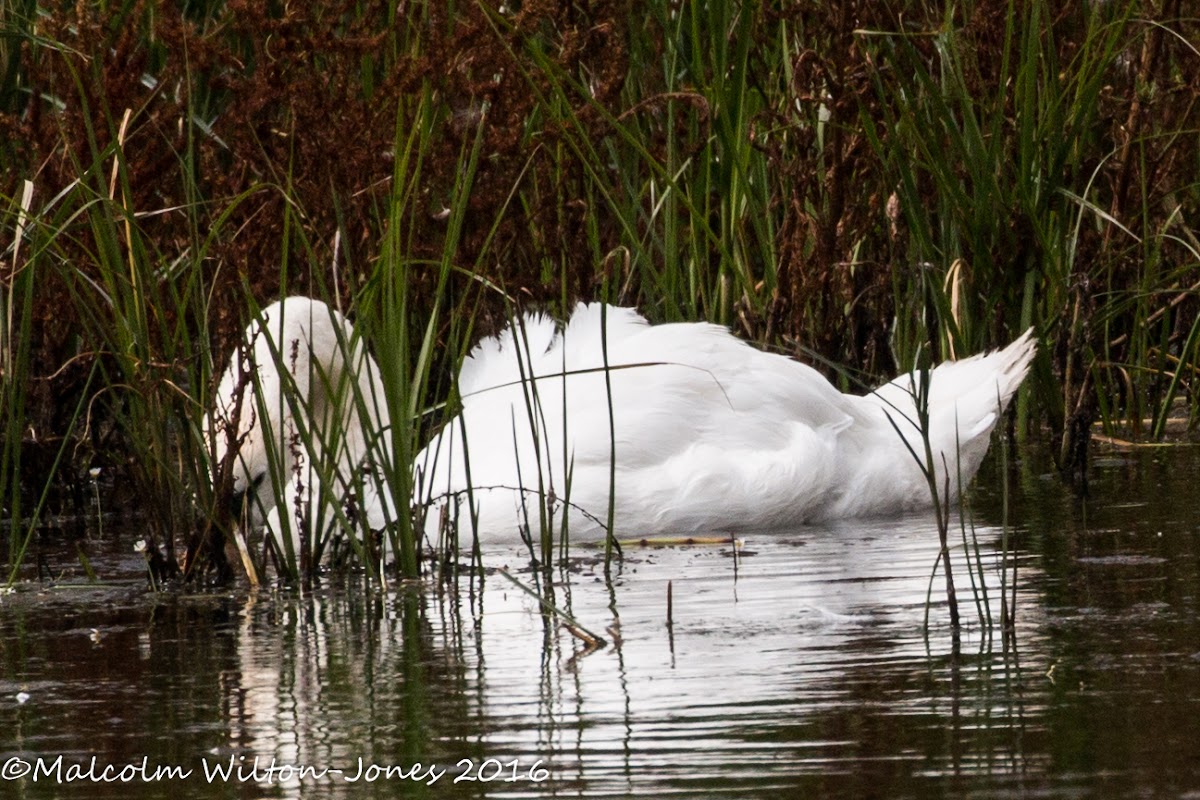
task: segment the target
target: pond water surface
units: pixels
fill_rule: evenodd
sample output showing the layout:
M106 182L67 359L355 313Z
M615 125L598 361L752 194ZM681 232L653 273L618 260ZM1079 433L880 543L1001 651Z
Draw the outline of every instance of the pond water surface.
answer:
M554 601L607 642L596 649L540 613L538 603L497 572L478 582L365 592L357 586L331 586L312 593L148 593L132 548L136 527L86 543L103 588L72 574L74 543L43 554L63 575L55 584L26 584L0 598L0 797L689 797L1200 797L1200 519L1195 512L1200 454L1191 446L1100 456L1085 504L1029 463L1012 472L1009 508L1012 548L1005 579L1017 565L1015 642L981 623L960 545L954 559L965 626L953 636L939 576L925 626L927 593L938 545L930 514L746 535L741 544L631 549L608 582L600 558L585 550L555 578ZM980 475L972 508L993 617L1000 605L1001 479L994 466ZM513 553L487 556L527 585L535 580Z

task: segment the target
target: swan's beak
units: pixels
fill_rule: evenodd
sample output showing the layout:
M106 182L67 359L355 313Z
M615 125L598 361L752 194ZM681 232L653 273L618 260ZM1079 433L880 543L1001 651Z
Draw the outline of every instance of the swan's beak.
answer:
M241 481L236 481L235 486L228 497L227 508L233 519L243 522L248 519L252 509L250 508L251 498L257 494L265 480L266 476L265 472L256 476L247 484ZM242 483L241 487L237 487L236 483Z
M241 520L246 510L246 504L248 492L244 490L235 490L228 496L228 511L232 519Z

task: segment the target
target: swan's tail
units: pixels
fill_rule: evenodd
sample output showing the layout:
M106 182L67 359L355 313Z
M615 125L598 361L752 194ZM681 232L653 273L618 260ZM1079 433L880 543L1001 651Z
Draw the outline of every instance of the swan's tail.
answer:
M929 443L939 486L945 486L948 476L955 487L969 483L978 469L988 448L991 432L1027 375L1036 352L1037 341L1031 328L1005 348L956 361L943 362L929 373L927 385L922 386L922 376L907 373L880 387L867 397L883 407L895 430L907 444L902 460L924 459L925 446L919 424L918 403L927 403Z
M935 368L932 377L929 400L931 428L935 420L957 430L958 442L988 435L1026 377L1036 352L1035 329L1031 328L1003 349L957 361L946 362Z

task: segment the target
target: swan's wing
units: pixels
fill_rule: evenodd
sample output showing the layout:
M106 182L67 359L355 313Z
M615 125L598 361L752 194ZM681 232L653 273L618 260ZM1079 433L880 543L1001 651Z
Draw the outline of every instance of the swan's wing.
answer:
M884 511L928 503L928 487L910 451L887 418L904 428L904 416L915 418L910 376L902 376L866 397L844 396L813 369L786 358L757 351L720 327L693 322L650 327L633 311L595 306L581 308L562 333L543 318L526 318L524 333L483 343L464 367L464 411L417 458L427 478L425 497L461 496L469 483L479 504L481 535L505 536L537 491L559 503L569 492L571 507L587 510L594 532L607 511L612 480L616 480L618 524L623 534L777 525L815 518ZM1002 352L942 366L932 373L931 407L935 452L953 452L960 431L986 433L995 422L997 394L1006 403L1028 368L1034 344L1028 334ZM969 480L987 443L981 436L964 446L963 477Z
M638 315L623 309L607 309L607 369L602 349L598 307L579 309L561 338L538 361L538 373L551 379L538 382L538 417L552 433L556 428L567 430L576 465L609 462L612 433L616 438L621 468L641 468L664 462L700 444L719 448L770 451L786 448L792 427L834 435L853 423L857 407L813 369L787 358L758 351L719 326L700 323L683 323L649 326Z
M604 331L610 346L650 326L635 309L580 303L565 328L548 315L534 313L528 314L506 327L499 335L487 338L478 343L463 363L459 371L458 386L465 403L482 393L516 384L534 374L553 374L561 371L564 356L567 364L579 368L592 359L581 358L583 353L599 353L600 332Z
M432 497L462 492L469 482L477 491L501 487L518 497L528 488L553 491L561 499L569 489L572 500L602 517L607 507L611 459L615 448L620 513L654 527L678 529L722 517L747 524L774 524L779 513L797 519L827 491L834 478L838 440L865 414L860 399L842 395L815 370L781 356L760 352L718 326L690 323L649 326L633 311L592 306L579 309L561 335L548 337L540 319L528 319L522 340L504 336L478 347L464 371L471 394L464 397L463 415L433 440L417 460ZM513 348L530 341L519 370ZM491 505L511 510L511 497ZM601 348L601 313L608 351ZM520 376L537 374L536 381L521 383Z

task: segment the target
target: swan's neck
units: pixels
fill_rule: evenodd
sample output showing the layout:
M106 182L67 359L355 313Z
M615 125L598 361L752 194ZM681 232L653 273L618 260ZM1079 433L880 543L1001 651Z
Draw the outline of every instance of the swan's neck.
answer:
M331 342L331 346L318 348L319 340L314 339L307 386L308 410L315 460L327 460L330 450L336 453L336 461L343 467L355 467L378 448L390 422L379 368L360 341L346 339Z

